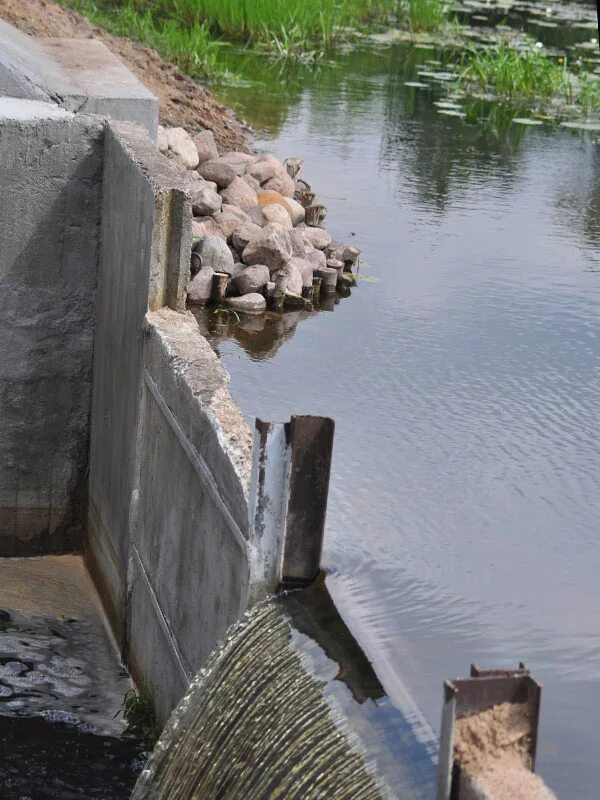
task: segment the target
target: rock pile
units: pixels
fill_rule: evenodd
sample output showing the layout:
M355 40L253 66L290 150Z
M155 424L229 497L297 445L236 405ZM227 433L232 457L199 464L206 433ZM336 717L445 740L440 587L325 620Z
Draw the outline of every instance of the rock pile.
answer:
M300 177L302 160L289 157L284 164L269 153L252 155L240 152L219 153L212 133L206 129L192 138L183 128L159 128L158 146L182 176L192 201L194 242L191 257L191 280L188 286L188 302L198 305L217 303L247 314L262 314L268 306L276 309L311 308L314 299L355 285L353 268L361 251L354 246L334 241L323 227L327 207L317 202L309 184Z

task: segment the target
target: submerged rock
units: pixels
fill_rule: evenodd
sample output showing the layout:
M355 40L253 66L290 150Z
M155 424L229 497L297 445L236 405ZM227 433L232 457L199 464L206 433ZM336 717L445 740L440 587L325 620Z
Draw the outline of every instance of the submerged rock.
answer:
M237 297L231 297L226 299L226 304L235 310L241 312L248 314L262 314L266 308L266 301L264 295L257 293L252 293Z

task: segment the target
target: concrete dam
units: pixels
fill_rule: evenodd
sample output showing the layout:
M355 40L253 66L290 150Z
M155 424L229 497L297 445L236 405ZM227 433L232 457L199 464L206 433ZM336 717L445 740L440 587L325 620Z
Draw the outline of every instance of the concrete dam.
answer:
M99 41L33 40L0 21L0 160L4 198L0 210L0 335L4 344L0 361L0 726L2 797L126 797L141 770L132 798L153 798L433 798L436 791L437 742L430 728L397 712L318 579L333 436L331 419L297 415L285 424L257 421L252 431L228 390L228 376L185 306L192 241L190 200L181 178L157 149L158 102ZM79 794L68 788L69 761L95 759L89 736L102 737L103 753L119 761L117 740L124 727L118 711L134 684L146 691L163 734L146 768L114 773L112 784ZM473 675L480 692L460 713L484 712L491 702L529 704L531 729L536 728L539 699L525 670L507 676ZM35 792L25 771L38 760L47 772L55 756L43 741L57 735L53 723L76 727L77 743L64 739L62 781ZM449 799L453 777L450 768L436 797ZM528 766L533 769L535 736L526 728ZM492 797L469 786L461 797ZM11 769L7 760L18 757L23 767Z

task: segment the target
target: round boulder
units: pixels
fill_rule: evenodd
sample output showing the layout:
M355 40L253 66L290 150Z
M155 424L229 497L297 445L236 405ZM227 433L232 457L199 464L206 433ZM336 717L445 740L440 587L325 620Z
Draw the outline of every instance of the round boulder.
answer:
M197 188L190 186L189 191L194 215L201 216L210 216L220 210L222 205L222 199L219 194L206 187L204 183L200 182Z
M222 238L213 235L209 235L204 238L201 255L202 263L202 268L209 266L216 272L226 273L230 275L234 274L234 260L227 244Z
M195 144L186 130L180 127L166 129L166 135L169 148L181 161L185 165L187 169L195 169L199 163L199 159Z
M245 295L260 292L270 280L270 273L268 267L264 265L254 265L247 267L239 274L235 277L234 281L235 285L238 290L240 295Z
M218 189L226 189L233 181L236 177L236 173L230 165L223 162L218 159L213 159L200 165L198 169L199 174L206 180L216 182Z
M262 213L267 222L279 224L287 228L292 228L292 221L288 212L283 206L276 203L273 203L262 207Z
M250 241L260 234L262 228L250 222L241 225L232 233L232 242L233 246L240 256L247 245Z
M248 265L261 264L268 266L271 271L277 270L288 262L292 256L292 249L288 231L282 225L268 223L255 238L249 241L242 254L243 261Z
M228 187L221 192L222 199L227 204L235 206L245 211L245 210L257 205L257 196L256 191L249 186L242 178L236 177L229 185Z
M264 184L264 188L267 190L273 190L279 193L285 197L293 198L295 191L295 182L284 170L280 173L277 173Z
M219 153L216 144L213 132L209 130L204 130L194 136L193 139L197 151L200 165L210 160L219 158Z
M262 314L266 308L266 302L265 297L261 294L255 293L251 293L238 297L231 297L226 299L226 304L234 310L247 314L255 315Z
M214 271L210 266L203 266L192 280L188 284L187 288L188 300L191 304L198 305L205 305L211 299Z
M284 294L290 292L301 296L303 285L303 278L301 272L295 264L289 262L278 270L273 274L273 280L275 284L275 291L280 294Z
M324 250L332 243L332 238L324 229L309 226L301 229L303 238L312 245L315 249Z

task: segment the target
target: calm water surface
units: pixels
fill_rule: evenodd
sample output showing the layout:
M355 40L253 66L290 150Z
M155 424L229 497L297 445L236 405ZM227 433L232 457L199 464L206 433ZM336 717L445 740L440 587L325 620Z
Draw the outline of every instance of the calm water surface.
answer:
M390 697L409 713L415 703L438 731L443 678L467 674L470 662L497 667L525 661L544 686L538 768L560 797L592 800L599 798L600 612L598 529L600 518L600 338L600 145L567 131L506 125L502 115L492 110L486 125L439 114L430 93L403 86L414 74L415 62L436 57L432 51L380 46L346 53L314 74L307 70L287 73L246 57L248 84L223 93L259 131L260 144L282 156L302 155L305 174L329 209L328 228L336 238L356 242L363 250L362 271L379 279L363 282L331 312L289 318L283 339L281 324L256 324L213 340L232 377L232 391L249 417L282 420L297 412L332 415L337 426L324 564L331 573L327 584L352 632L368 653Z

